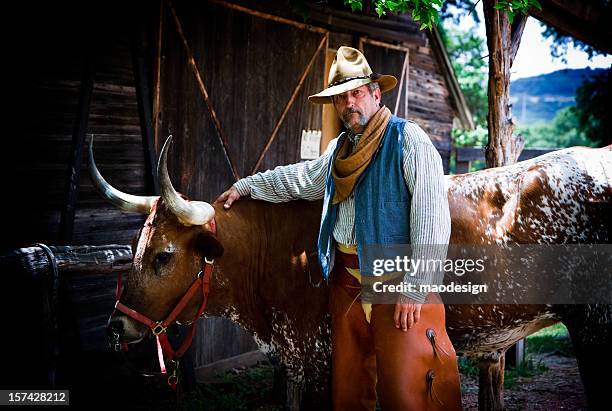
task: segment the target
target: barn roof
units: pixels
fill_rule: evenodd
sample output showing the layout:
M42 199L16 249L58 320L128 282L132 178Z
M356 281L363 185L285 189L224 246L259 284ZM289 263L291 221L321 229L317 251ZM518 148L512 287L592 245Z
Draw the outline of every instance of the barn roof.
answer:
M425 30L419 30L418 25L408 14L388 15L381 18L340 10L336 6L326 7L309 4L309 18L318 23L326 23L331 27L364 32L374 37L390 42L401 42L423 46L430 46L435 55L449 91L451 103L455 112L456 118L455 124L462 128L470 130L474 129L474 122L465 98L460 88L458 80L439 32L435 27L431 31Z
M564 0L539 0L542 7L541 11L535 8L529 10L530 15L557 28L562 33L569 35L606 53L612 53L612 8L612 2L605 0L575 1Z

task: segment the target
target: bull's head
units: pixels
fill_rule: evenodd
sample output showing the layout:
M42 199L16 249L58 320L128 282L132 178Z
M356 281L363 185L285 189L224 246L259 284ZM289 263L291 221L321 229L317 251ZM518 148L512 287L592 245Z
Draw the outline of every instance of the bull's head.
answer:
M89 149L89 170L94 184L106 199L122 210L147 214L146 222L132 241L133 263L121 297L122 304L155 321L165 319L190 286L203 266L204 258L216 258L222 254L223 248L211 230L211 221L216 213L209 203L198 201L190 201L176 192L170 181L167 168L167 152L172 139L170 135L162 149L157 171L161 196L136 196L124 193L114 188L104 180L97 168L93 158L93 139ZM120 335L123 341L131 343L140 341L149 330L145 325L115 310L110 318L108 325L109 332ZM196 294L177 318L179 323L186 323L194 319L203 297L202 294Z

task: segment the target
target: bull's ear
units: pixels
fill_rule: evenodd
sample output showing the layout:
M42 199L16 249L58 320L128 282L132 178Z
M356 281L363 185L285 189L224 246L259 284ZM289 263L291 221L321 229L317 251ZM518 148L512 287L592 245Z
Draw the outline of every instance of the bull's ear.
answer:
M203 232L196 237L196 247L201 253L207 257L211 258L215 258L219 257L223 254L224 250L222 244L218 241L216 237L209 232Z

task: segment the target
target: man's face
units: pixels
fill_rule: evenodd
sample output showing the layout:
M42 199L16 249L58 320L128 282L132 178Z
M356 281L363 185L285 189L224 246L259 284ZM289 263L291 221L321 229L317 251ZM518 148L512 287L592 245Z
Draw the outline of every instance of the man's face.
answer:
M362 133L370 119L378 110L381 97L381 90L378 88L371 92L367 85L365 85L332 97L334 105L340 118L346 127L357 133Z

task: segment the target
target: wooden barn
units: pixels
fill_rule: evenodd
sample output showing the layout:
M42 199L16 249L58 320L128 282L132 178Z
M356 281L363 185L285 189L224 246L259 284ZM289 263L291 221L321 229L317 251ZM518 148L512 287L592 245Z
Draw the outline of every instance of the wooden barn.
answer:
M303 134L322 152L341 127L332 108L312 105L306 99L326 86L328 68L339 45L362 48L374 71L396 75L399 86L383 96L383 101L395 114L415 121L423 127L439 151L448 173L452 127L472 128L472 121L438 32L420 31L407 14L379 19L372 13L351 14L338 0L324 6L309 1L293 9L284 2L203 0L199 1L163 0L136 3L128 7L121 2L48 3L12 11L26 35L12 37L11 58L15 62L14 107L12 139L4 166L11 177L8 186L19 202L9 201L9 236L3 236L3 252L25 247L41 259L48 258L34 243L62 246L129 245L145 217L116 210L93 189L87 170L86 157L90 136L95 137L94 151L98 167L110 184L130 194L157 194L155 170L158 151L168 135L174 135L169 164L174 187L191 198L211 202L238 178L279 165L305 160ZM72 319L71 337L80 351L105 351L105 323L113 307L116 276L112 265L100 271L77 276L73 271L62 280L62 297L69 300L63 313ZM227 320L208 318L190 355L197 376L206 376L236 356L247 362L256 357L248 353L258 349L250 337Z

